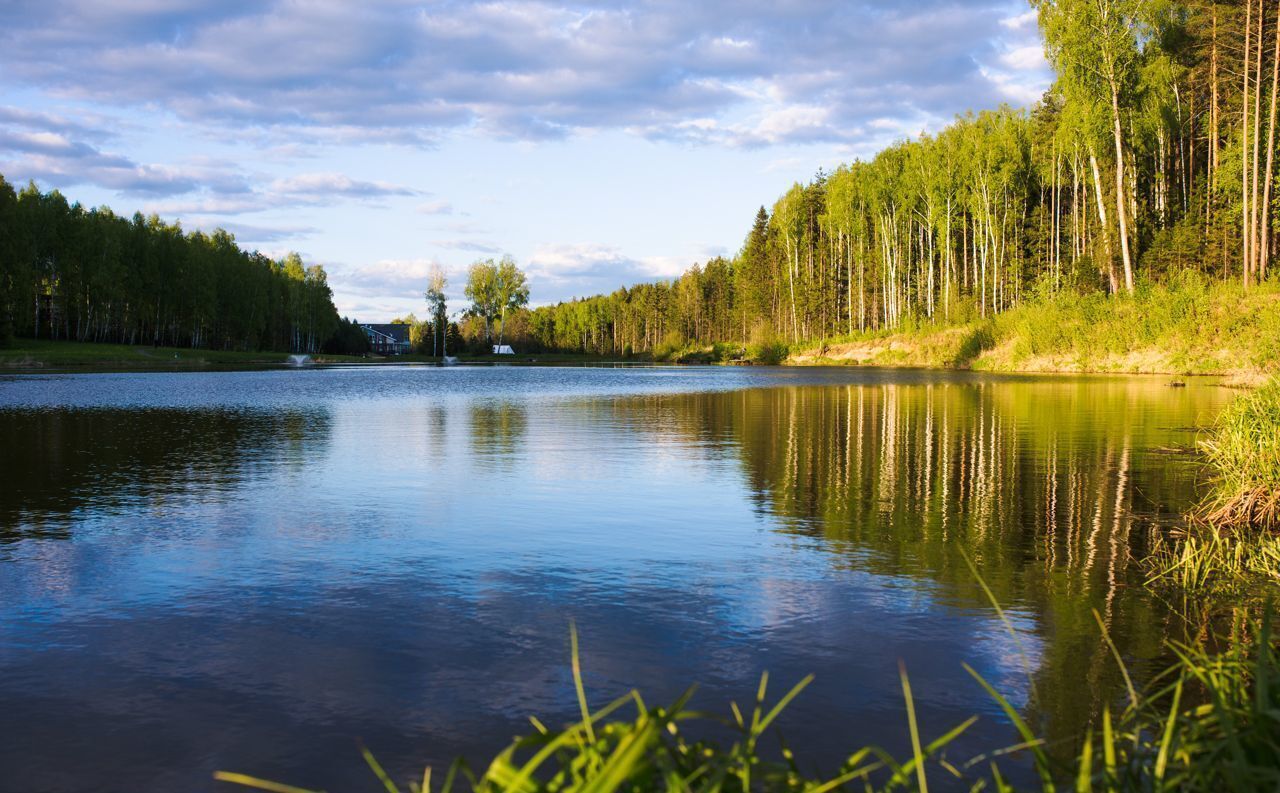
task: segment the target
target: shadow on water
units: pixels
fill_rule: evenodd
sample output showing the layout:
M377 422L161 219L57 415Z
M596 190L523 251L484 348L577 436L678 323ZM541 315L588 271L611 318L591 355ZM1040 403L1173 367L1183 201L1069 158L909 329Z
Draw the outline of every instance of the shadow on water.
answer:
M36 537L68 538L76 517L91 513L119 513L224 496L272 467L299 470L324 451L330 427L327 410L261 412L242 410L111 409L85 410L51 408L38 410L0 410L0 480L5 483L6 495L0 499L0 544Z

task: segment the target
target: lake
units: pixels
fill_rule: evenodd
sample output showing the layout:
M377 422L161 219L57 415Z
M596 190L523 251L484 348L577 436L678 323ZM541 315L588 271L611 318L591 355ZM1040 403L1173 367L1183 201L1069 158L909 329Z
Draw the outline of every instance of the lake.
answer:
M461 754L481 766L536 716L549 724L577 719L569 661L569 621L578 624L588 695L598 705L637 686L654 703L698 684L694 705L727 715L729 700L749 701L765 669L778 695L808 672L817 679L783 716L781 729L804 763L830 768L866 742L904 751L909 745L897 665L908 670L926 738L977 714L981 718L949 756L955 760L1017 740L998 708L961 667L969 663L1052 738L1069 741L1123 685L1092 617L1096 608L1138 679L1169 658L1162 642L1186 632L1179 609L1144 587L1138 559L1196 498L1195 438L1233 394L1204 380L1176 389L1153 377L1033 377L868 369L407 367L403 366L227 372L0 376L0 789L7 791L211 791L214 770L234 770L325 790L376 788L358 750L361 740L401 780ZM971 559L1005 610L1006 626L969 570Z

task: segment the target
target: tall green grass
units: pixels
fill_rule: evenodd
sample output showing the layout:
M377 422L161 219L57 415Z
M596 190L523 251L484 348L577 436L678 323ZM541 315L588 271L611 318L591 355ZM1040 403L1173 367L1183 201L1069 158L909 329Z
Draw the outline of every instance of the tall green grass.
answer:
M1219 417L1211 434L1201 445L1214 472L1213 488L1206 506L1206 517L1213 525L1241 527L1273 532L1280 529L1280 377L1276 377L1254 391L1233 400Z
M388 793L468 790L480 793L607 793L618 790L717 793L749 791L927 791L934 788L1015 791L1002 767L1014 753L1029 757L1036 782L1018 789L1131 792L1280 790L1280 663L1268 616L1254 623L1242 640L1220 655L1184 644L1169 645L1177 660L1142 691L1130 686L1127 702L1101 703L1099 719L1078 741L1072 762L1057 762L1012 705L975 671L965 667L976 683L992 697L1013 727L1012 742L963 761L948 756L947 750L978 720L972 717L935 736L926 736L918 723L908 674L902 669L903 718L897 726L886 725L886 738L910 737L911 754L898 757L875 745L854 750L834 772L818 775L806 769L800 751L781 743L773 728L779 716L813 679L807 676L776 699L770 699L768 674L762 676L755 698L746 709L731 703L726 717L691 709L692 688L670 705L650 706L636 690L594 711L588 704L579 661L576 632L572 636L572 667L581 720L554 729L531 717L532 732L504 748L478 773L458 759L436 784L430 767L420 778L397 783L367 750L361 750L374 776ZM276 793L312 793L307 790L238 773L218 772L214 779ZM729 729L734 737L726 747L694 736L706 725Z
M1199 522L1192 524L1174 536L1158 540L1155 549L1144 561L1149 572L1148 585L1170 585L1187 593L1225 595L1247 598L1267 598L1269 588L1280 584L1280 536Z
M1041 295L995 319L996 342L1003 347L986 362L988 368L1010 368L1039 357L1054 357L1081 369L1129 368L1193 373L1273 368L1280 359L1280 285L1271 282L1246 292L1238 284L1212 281L1193 271L1187 271L1165 283L1141 282L1133 295L1078 294L1070 291Z
M822 364L838 362L825 355L824 348L850 345L867 348L871 364L971 368L1001 371L1102 371L1186 373L1190 374L1275 372L1280 369L1280 282L1273 280L1244 291L1238 283L1212 280L1194 271L1185 271L1162 282L1141 281L1134 294L1035 290L1019 306L982 320L973 306L951 313L952 322L909 321L899 333L871 332L792 346Z
M1160 541L1147 562L1152 572L1151 582L1171 583L1183 589L1196 592L1224 591L1248 595L1280 583L1280 378L1274 378L1256 390L1235 398L1220 415L1207 437L1199 443L1211 470L1210 490L1185 530Z

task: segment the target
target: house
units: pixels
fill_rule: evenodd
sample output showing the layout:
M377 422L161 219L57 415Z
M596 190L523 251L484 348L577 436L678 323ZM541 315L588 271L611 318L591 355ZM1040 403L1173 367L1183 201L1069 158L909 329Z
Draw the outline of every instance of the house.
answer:
M514 355L514 351L512 347L508 345L492 345L492 354L499 355Z
M410 326L406 324L365 324L360 325L368 338L371 352L383 355L392 355L405 354L411 352Z

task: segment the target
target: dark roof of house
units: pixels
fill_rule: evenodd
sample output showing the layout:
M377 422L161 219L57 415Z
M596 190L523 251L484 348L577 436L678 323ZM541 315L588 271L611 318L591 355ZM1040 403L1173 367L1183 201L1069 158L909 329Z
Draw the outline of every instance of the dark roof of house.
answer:
M408 344L410 341L410 326L405 324L384 324L362 323L362 327L390 337L398 342Z

